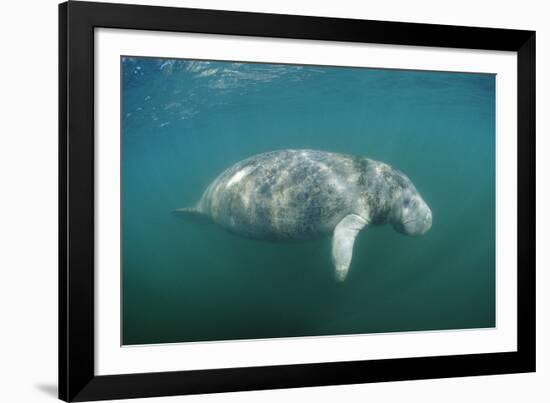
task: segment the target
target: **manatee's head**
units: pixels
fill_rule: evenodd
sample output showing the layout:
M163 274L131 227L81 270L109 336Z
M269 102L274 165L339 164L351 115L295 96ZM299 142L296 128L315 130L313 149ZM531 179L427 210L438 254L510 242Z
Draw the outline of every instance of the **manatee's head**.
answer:
M394 192L390 220L395 230L407 235L421 235L427 232L432 227L432 214L431 210L408 177L396 170L396 183L398 184Z

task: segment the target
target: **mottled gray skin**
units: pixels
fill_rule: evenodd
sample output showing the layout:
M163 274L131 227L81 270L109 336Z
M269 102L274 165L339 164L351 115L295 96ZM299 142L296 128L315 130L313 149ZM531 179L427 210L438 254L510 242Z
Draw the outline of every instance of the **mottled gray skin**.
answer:
M366 225L391 223L397 231L411 235L422 234L431 227L431 212L412 183L405 175L386 164L363 157L311 150L282 150L259 154L237 163L225 171L212 182L194 208L179 210L188 212L193 211L209 216L214 222L232 232L249 238L272 241L304 240L317 238L333 234L333 257L339 281L344 279L349 265L355 236Z

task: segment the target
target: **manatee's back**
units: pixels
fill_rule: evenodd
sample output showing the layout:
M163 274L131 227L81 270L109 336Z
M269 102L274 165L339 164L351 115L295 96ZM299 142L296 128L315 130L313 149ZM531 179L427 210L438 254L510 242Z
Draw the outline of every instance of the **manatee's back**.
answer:
M310 150L281 150L258 155L239 162L221 174L206 190L199 204L199 210L208 215L217 223L234 232L251 238L273 240L311 239L330 233L334 227L351 209L356 191L356 166L353 158L344 155Z

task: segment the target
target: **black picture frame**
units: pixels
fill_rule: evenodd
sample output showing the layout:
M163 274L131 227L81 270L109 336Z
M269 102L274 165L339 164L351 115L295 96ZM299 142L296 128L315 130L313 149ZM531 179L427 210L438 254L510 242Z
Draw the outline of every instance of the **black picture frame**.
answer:
M66 401L82 401L328 385L528 372L535 370L535 32L516 30L283 15L69 1L59 5L59 398ZM508 51L517 52L518 227L517 294L517 352L511 352L324 363L96 376L94 370L94 31L97 27L300 39Z

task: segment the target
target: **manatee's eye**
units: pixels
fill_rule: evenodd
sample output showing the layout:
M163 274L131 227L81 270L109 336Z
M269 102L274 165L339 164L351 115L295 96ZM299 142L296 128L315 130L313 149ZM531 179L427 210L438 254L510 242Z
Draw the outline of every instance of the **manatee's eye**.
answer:
M406 197L408 198L405 198L403 202L403 206L406 208L410 206L409 205L411 201L410 197Z

